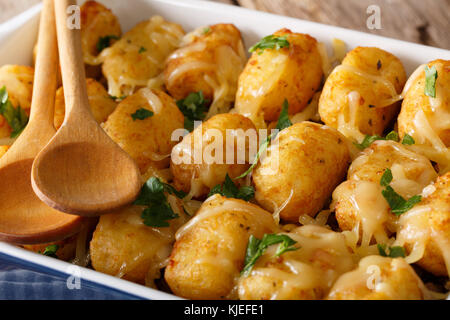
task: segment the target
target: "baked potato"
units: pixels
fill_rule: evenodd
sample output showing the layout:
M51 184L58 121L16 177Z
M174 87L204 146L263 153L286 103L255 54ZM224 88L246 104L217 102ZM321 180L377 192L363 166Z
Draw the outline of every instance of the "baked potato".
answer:
M213 187L224 182L227 173L233 179L244 173L250 166L249 161L251 148L255 149L254 154L258 146L258 138L256 130L251 120L239 114L218 114L205 122L191 133L184 137L182 141L172 149L171 170L173 175L175 187L188 193L194 198L201 198L207 195Z
M95 120L100 124L107 120L108 116L116 109L117 103L110 97L105 89L102 84L93 79L89 78L86 81L87 88L87 92L92 114L93 114ZM64 90L61 86L56 92L55 100L55 104L54 125L56 129L60 128L64 120L65 116L65 109Z
M32 67L16 65L3 65L0 69L0 88L5 86L8 93L8 96L14 108L21 107L28 116L30 112L32 93L33 89L34 71ZM4 117L0 114L0 138L9 138L11 134L12 130L10 126Z
M405 247L410 256L407 261L411 263L415 262L424 269L437 276L449 277L450 271L450 172L437 179L435 183L429 186L425 193L424 197L419 205L400 217L396 243Z
M335 212L337 221L341 230L353 230L358 229L360 237L364 246L368 245L375 240L379 243L386 243L391 235L397 231L397 216L392 213L388 203L381 194L385 187L380 186L380 181L386 169L390 169L393 175L393 179L390 185L398 194L407 199L420 194L426 186L436 179L437 175L430 161L425 157L408 150L402 144L392 141L376 141L368 148L363 151L359 157L354 160L348 172L348 180L337 187L333 194L331 207Z
M169 158L172 148L176 145L178 141L172 141L172 134L176 130L184 127L184 116L179 110L173 99L165 93L161 91L142 88L134 94L128 97L119 104L114 111L103 124L102 127L111 138L136 161L142 173L146 171L151 164L156 168L161 169L169 166ZM140 110L148 113L148 117L138 119Z
M421 280L416 274L412 267L401 258L390 258L378 256L368 256L361 260L357 269L344 274L335 283L327 297L328 300L422 300L429 297L427 290Z
M264 209L273 212L278 208L285 207L280 213L281 220L297 223L299 216L304 215L315 216L323 207L337 185L344 179L350 160L349 152L343 137L337 130L318 124L310 122L302 122L293 125L279 133L277 138L268 149L267 156L262 158L260 162L253 171L253 181L255 188L255 197L257 201Z
M161 16L154 16L150 20L139 23L129 31L123 35L123 37L111 46L103 51L100 58L103 62L102 71L108 83L108 91L110 95L117 97L121 97L125 95L130 95L137 89L141 87L145 87L150 79L156 77L163 71L166 58L177 48L184 34L182 27L176 24L165 21Z
M242 276L239 281L239 298L243 300L315 300L324 299L332 285L340 275L353 269L354 263L351 251L347 246L345 238L343 234L335 232L323 227L310 225L297 228L286 235L298 243L298 250L287 252L277 258L275 254L278 246L271 246L257 262L248 276Z
M164 72L164 84L170 95L176 99L184 99L192 92L202 91L205 98L212 102L208 118L215 114L227 112L234 101L237 89L238 78L244 67L247 58L245 52L240 32L233 24L218 24L198 29L186 35L180 49L176 50L167 60Z
M195 216L184 226L178 232L177 239L170 257L169 263L165 271L165 279L174 294L189 299L237 299L236 287L239 276L244 264L247 245L250 235L260 238L267 233L272 233L277 229L272 215L253 204L237 199L228 199L218 195L214 195L205 202Z
M358 47L348 53L340 66L336 67L326 80L319 103L319 113L322 120L326 125L336 128L348 138L361 142L365 135L381 135L399 112L400 104L400 94L406 82L406 73L400 60L390 53L375 47Z
M282 29L273 34L274 37L287 40L289 47L258 50L252 55L239 78L238 89L236 96L235 107L237 113L247 116L254 122L257 128L266 128L265 120L268 122L278 120L283 102L286 98L289 103L289 114L296 114L305 108L320 86L323 78L322 61L315 38L305 34L294 33L287 29Z

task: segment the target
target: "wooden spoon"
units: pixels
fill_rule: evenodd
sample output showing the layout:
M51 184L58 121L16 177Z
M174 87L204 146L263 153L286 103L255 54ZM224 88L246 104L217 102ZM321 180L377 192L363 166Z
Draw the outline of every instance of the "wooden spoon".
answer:
M20 244L44 243L59 240L77 232L81 226L81 221L80 217L64 214L49 207L36 196L32 188L30 176L33 161L35 157L54 135L55 131L53 124L54 99L56 90L56 79L58 60L53 0L44 0L40 23L38 46L30 119L28 125L11 148L0 160L0 240Z
M58 42L64 89L66 109L66 115L63 125L51 141L38 155L33 163L32 174L32 186L38 197L50 206L58 210L68 213L86 216L96 216L131 203L137 196L141 187L141 179L139 170L134 160L109 138L103 130L96 122L91 113L86 88L84 65L81 47L80 29L70 29L68 23L73 22L67 15L67 8L77 2L69 0L57 0L55 4Z

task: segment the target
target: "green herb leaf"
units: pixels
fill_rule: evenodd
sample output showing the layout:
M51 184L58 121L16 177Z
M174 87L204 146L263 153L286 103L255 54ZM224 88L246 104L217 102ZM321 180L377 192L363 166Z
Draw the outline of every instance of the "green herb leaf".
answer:
M152 227L169 227L168 221L179 217L179 215L174 212L167 200L165 193L173 194L179 198L184 198L185 193L177 190L169 184L165 184L155 177L151 177L143 186L137 200L135 200L134 205L144 206L148 207L143 210L141 217L143 220L145 225Z
M277 37L273 35L270 35L265 37L260 41L249 49L249 52L254 52L258 50L258 54L261 55L265 49L274 49L278 50L282 48L288 48L290 47L290 43L288 41L286 36Z
M42 254L49 257L58 258L56 254L56 253L59 248L59 246L55 244L56 245L51 245L47 246Z
M415 143L415 139L414 141L413 137L408 134L405 134L404 139L403 137L402 144L405 145L414 145Z
M219 194L225 197L230 198L241 199L247 201L251 200L254 196L255 191L253 187L249 186L244 186L239 189L227 173L224 183L216 186L212 188L208 196L209 197L215 194Z
M436 98L436 81L438 77L438 74L436 69L433 65L430 69L427 65L425 68L426 79L425 88L425 95L430 96L428 97Z
M276 128L281 131L282 130L291 126L292 126L292 123L289 118L289 112L288 114L289 108L289 104L287 99L285 99L283 103L283 105L277 124Z
M178 107L183 114L185 118L185 129L192 133L194 127L194 121L201 121L205 119L207 109L205 104L209 103L204 97L202 91L194 93L190 93L185 99L179 100L176 103Z
M97 50L99 53L103 51L103 50L111 45L111 41L112 39L117 40L119 39L119 37L115 35L106 35L108 36L100 37L99 39L96 46Z
M261 157L267 149L272 139L275 139L276 135L275 133L274 133L265 140L260 146L254 160L252 164L249 168L248 170L238 177L235 179L241 179L245 177L252 172L255 167L256 167Z
M147 49L146 48L141 46L138 52L140 54L141 54L147 51Z
M400 138L399 139L399 135L396 131L392 131L386 135L386 140L391 140L397 142L399 142Z
M385 187L389 185L392 182L393 178L392 171L390 169L386 169L380 181L380 185Z
M153 112L149 110L144 108L140 108L133 114L131 116L133 119L133 121L140 120L144 120L148 118L153 116L154 114Z
M414 196L407 200L405 200L402 196L395 192L395 191L391 186L387 186L385 190L382 191L382 194L388 203L393 213L398 216L408 211L416 205L416 204L421 202L422 197L419 195Z
M0 116L1 114L12 129L11 138L15 138L20 135L20 134L25 128L28 123L29 119L27 115L23 109L19 105L16 109L14 107L9 99L9 96L5 86L0 89Z
M386 140L382 137L377 135L372 136L368 135L366 135L362 142L360 144L356 143L353 144L358 148L358 149L363 150L367 148L374 142L378 140Z
M109 95L109 98L116 101L118 100L121 101L125 99L126 98L128 97L125 95L119 97L115 96Z
M210 31L211 33L211 28L210 27L206 27L202 30L202 34L205 35L209 33Z
M406 256L406 252L404 248L400 246L396 246L390 247L389 248L384 244L377 244L378 251L381 256L386 257L395 258L400 257L404 257Z
M280 244L276 252L275 256L278 257L285 253L289 251L294 251L300 249L296 247L293 247L297 242L288 236L286 235L269 234L265 234L261 241L252 235L250 236L249 241L247 248L246 255L244 263L244 267L241 274L247 277L259 258L264 254L268 247L276 244Z

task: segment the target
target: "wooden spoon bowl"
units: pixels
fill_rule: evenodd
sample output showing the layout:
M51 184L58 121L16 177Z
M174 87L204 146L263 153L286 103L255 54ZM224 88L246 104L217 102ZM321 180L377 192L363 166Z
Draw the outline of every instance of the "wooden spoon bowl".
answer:
M70 29L67 24L68 16L66 12L68 7L77 3L70 0L57 0L55 5L57 32L66 108L66 116L61 128L45 148L39 153L34 162L32 170L32 186L39 198L50 206L64 212L85 216L96 216L129 204L137 197L141 187L141 179L139 170L134 160L109 138L96 122L91 114L87 93L83 56L81 46L80 29Z

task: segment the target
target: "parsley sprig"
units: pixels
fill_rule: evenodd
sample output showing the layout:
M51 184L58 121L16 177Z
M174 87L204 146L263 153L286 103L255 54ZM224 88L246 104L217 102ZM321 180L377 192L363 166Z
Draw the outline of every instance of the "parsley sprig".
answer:
M254 52L258 50L258 54L261 55L264 51L266 49L274 49L278 50L282 48L289 48L290 44L286 36L282 36L278 37L274 35L269 35L260 40L260 41L249 49L249 52Z
M400 246L398 246L388 247L387 245L383 244L377 244L378 251L381 256L386 257L395 258L399 257L403 257L403 259L406 255L405 248Z
M353 144L358 148L358 149L363 150L371 146L372 143L379 140L389 140L397 142L400 142L400 138L397 132L393 131L392 131L385 136L387 137L383 137L378 135L369 136L371 135L366 135L362 142L360 144L356 143ZM405 135L402 141L402 144L407 145L413 145L415 142L413 138L410 135L406 134Z
M292 122L290 121L289 116L288 110L289 108L289 104L287 99L285 99L283 105L276 128L278 131L272 134L263 142L261 144L253 162L249 169L240 176L235 179L240 179L245 177L252 172L253 169L255 168L264 152L266 151L271 142L271 141L275 139L279 131L281 131L286 128L292 126Z
M382 192L383 197L385 198L389 205L393 213L398 216L408 211L412 208L417 204L421 202L422 198L421 195L416 195L407 200L397 193L390 185L393 179L392 172L390 169L386 169L380 181L380 185L386 188Z
M42 253L43 255L54 258L58 258L56 254L59 248L59 245L53 244L55 245L50 245L46 247ZM41 253L40 251L39 253Z
M428 97L436 98L436 82L438 77L438 73L436 67L434 66L433 65L430 69L427 65L425 68L426 79L425 84L425 95L430 96Z
M170 185L162 182L157 177L151 177L144 185L141 190L140 194L134 204L148 207L143 210L141 217L143 220L145 225L152 227L169 227L168 221L179 218L179 215L174 212L167 200L166 193L172 194L181 199L187 195L183 191L179 191Z
M241 275L248 276L259 258L264 254L268 247L276 244L280 244L276 252L275 257L278 257L287 252L292 251L298 250L300 248L294 246L297 242L288 236L286 235L269 234L265 234L261 240L251 235L248 243L244 265Z
M111 40L118 40L119 38L118 36L114 35L107 35L103 37L99 37L99 39L96 45L97 50L99 53L103 51L104 49L109 47L111 44Z
M133 121L140 120L144 120L148 118L153 116L154 114L153 112L149 110L144 108L139 108L135 113L131 114Z
M255 192L254 188L251 186L242 186L239 189L227 173L224 183L216 186L212 188L208 196L209 197L215 194L219 194L225 197L230 198L241 199L247 201L251 200L254 196Z
M183 114L185 118L184 125L186 130L192 132L194 128L194 121L201 121L205 119L207 108L206 106L209 101L205 100L204 96L202 91L194 93L190 93L185 99L179 100L176 103L179 109Z
M25 128L28 123L29 119L27 115L24 110L19 106L15 109L11 102L7 90L4 85L0 90L0 113L5 119L11 128L12 129L11 138L15 138L19 136Z

